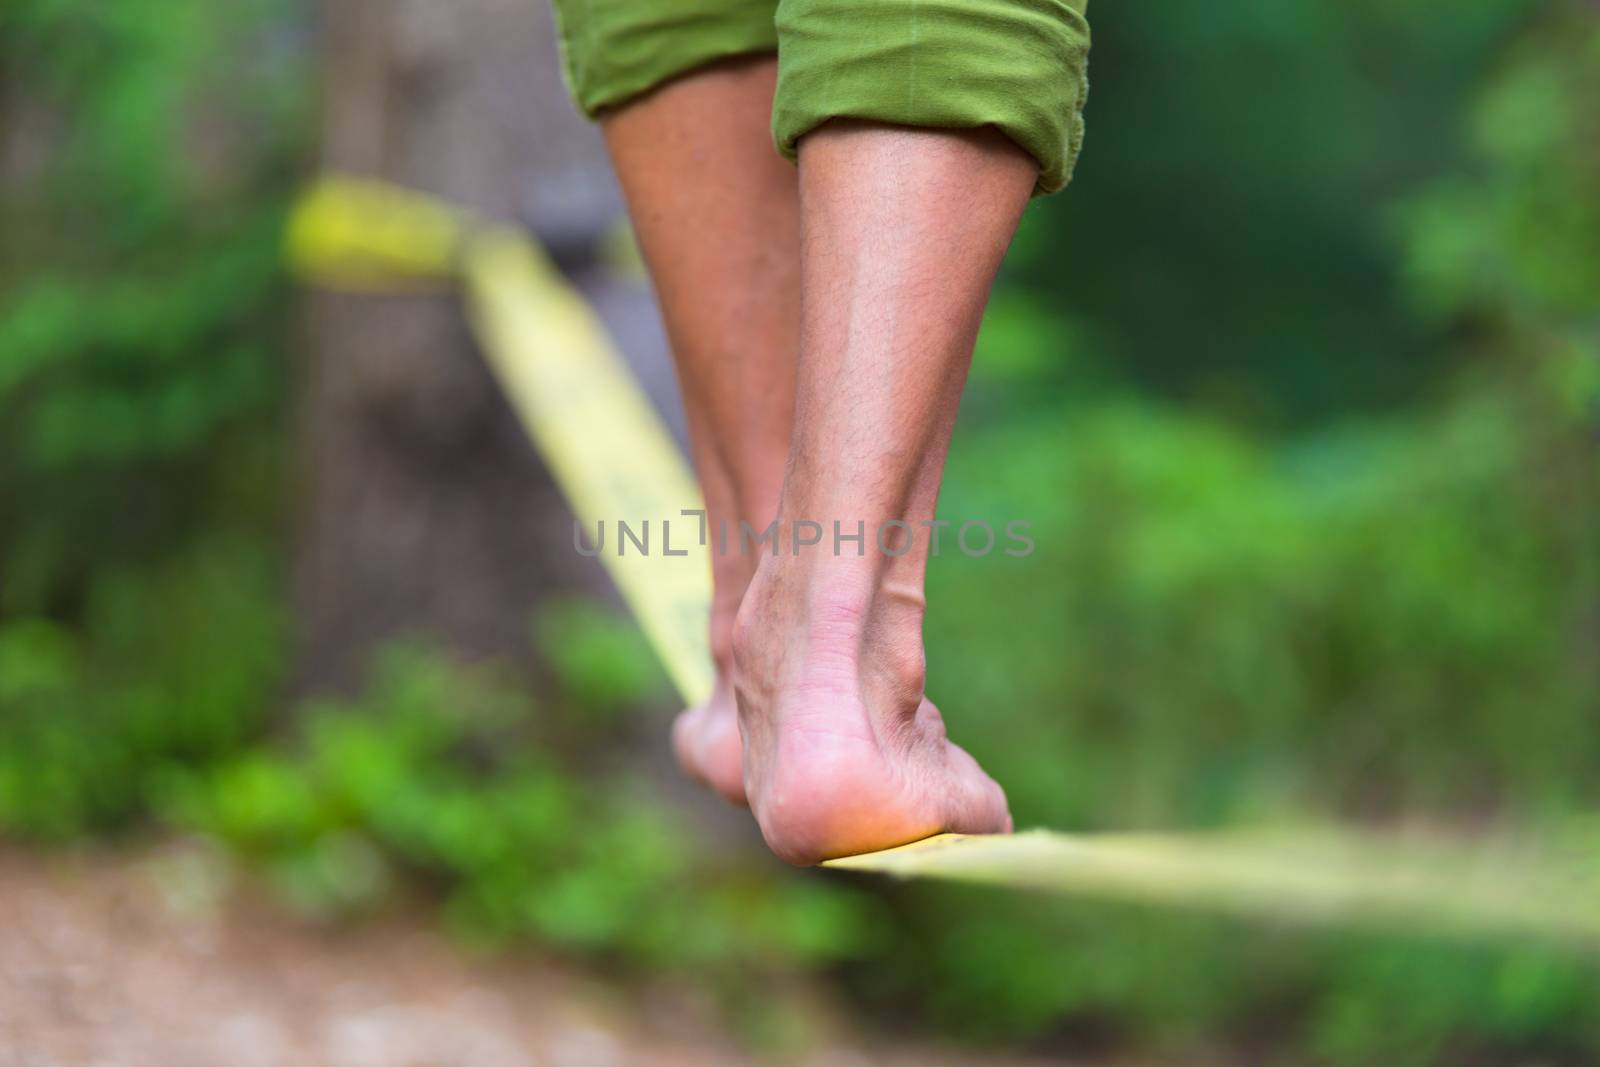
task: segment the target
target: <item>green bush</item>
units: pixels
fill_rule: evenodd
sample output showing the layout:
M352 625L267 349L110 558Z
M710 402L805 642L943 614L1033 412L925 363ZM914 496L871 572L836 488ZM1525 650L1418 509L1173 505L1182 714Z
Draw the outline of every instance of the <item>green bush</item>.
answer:
M13 0L0 15L0 62L7 71L7 90L0 102L20 163L0 188L0 472L0 612L71 615L103 566L156 561L213 524L269 530L276 518L274 457L279 448L286 285L279 254L281 225L302 140L305 68L282 33L290 6L281 0L218 5L155 0L92 6L63 0Z
M211 835L262 866L291 899L310 912L337 915L380 904L398 874L438 886L446 923L470 942L492 946L527 937L550 948L654 971L688 971L731 994L742 981L778 976L860 953L871 941L872 899L808 879L787 878L770 865L715 860L684 821L650 798L630 765L602 755L580 760L550 744L588 720L588 711L570 700L553 700L535 712L525 689L491 666L465 667L418 646L396 646L378 659L368 691L356 702L322 702L304 709L294 739L163 776L157 806L170 826ZM603 660L565 666L588 688L609 672ZM589 640L637 641L636 631L610 623L613 638L600 638L598 621L591 614Z
M43 617L0 619L0 832L58 840L126 825L143 811L155 778L169 765L203 764L230 754L257 737L274 700L285 654L276 565L250 543L221 541L157 569L104 572L88 591L81 621L73 628Z

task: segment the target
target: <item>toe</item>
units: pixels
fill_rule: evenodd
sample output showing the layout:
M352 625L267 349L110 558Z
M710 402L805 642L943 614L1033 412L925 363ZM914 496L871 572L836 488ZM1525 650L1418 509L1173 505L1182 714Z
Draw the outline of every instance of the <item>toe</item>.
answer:
M975 834L1010 833L1013 825L1004 791L965 750L952 743L949 747L949 765L953 781L948 792L944 823L946 832Z
M671 732L671 743L676 758L683 771L695 780L708 784L699 757L697 740L698 708L690 708L679 713L674 720Z
M744 780L742 743L737 722L731 715L709 728L703 738L702 756L705 779L709 785L725 799L736 806L745 806L747 802Z

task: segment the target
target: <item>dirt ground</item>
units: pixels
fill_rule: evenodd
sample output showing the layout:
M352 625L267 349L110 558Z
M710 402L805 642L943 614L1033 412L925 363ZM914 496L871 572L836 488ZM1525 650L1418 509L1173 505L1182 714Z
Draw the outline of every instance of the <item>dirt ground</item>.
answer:
M197 846L171 845L135 854L62 856L0 851L0 1067L620 1067L637 1064L706 1067L764 1061L732 1037L712 1007L684 989L619 989L596 977L530 958L477 960L461 952L420 917L396 917L345 930L309 923L238 887L226 864ZM807 1035L783 1062L828 1067L950 1067L966 1063L1013 1067L1045 1063L874 1039L855 1032L817 990L796 991Z

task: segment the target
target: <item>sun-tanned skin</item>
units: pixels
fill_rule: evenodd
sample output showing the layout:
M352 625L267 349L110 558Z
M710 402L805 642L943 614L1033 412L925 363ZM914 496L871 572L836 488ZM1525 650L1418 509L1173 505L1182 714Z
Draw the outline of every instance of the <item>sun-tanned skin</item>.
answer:
M714 554L710 642L716 669L716 686L709 703L683 712L674 724L673 744L682 767L731 801L746 802L732 679L733 621L758 560L736 550L740 519L762 530L775 514L790 442L799 340L799 201L796 168L777 155L768 132L777 64L765 57L719 64L669 83L603 118L602 127L663 312L678 370L695 468L705 497L709 530L730 529L731 552Z
M1011 828L1004 793L964 751L947 740L939 713L924 695L923 584L939 481L979 321L994 275L1038 175L1034 160L998 132L912 129L834 120L801 139L798 175L771 148L767 130L776 64L760 58L696 73L621 109L603 124L673 341L709 516L763 527L777 513L785 541L779 555L714 554L712 641L720 681L710 704L680 715L673 738L684 768L732 799L747 798L770 848L794 864L881 848L943 831L996 832ZM904 520L914 532L912 548L896 556L880 550L873 533L887 520ZM822 523L822 544L788 552L793 523ZM865 529L864 544L832 542L835 519L847 535Z

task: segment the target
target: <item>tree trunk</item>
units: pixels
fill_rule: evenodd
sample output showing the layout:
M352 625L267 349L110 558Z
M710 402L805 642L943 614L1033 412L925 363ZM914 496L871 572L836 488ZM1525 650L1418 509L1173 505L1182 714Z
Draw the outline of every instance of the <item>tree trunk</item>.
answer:
M347 689L358 682L373 644L401 634L429 635L468 656L526 653L530 619L538 602L556 592L605 590L604 575L572 550L571 516L484 365L466 328L458 294L357 296L314 291L305 296L302 351L295 384L299 473L295 573L299 689ZM574 112L562 85L548 7L528 0L325 0L323 168L375 177L443 197L498 218L524 220L577 274L659 401L670 393L670 369L649 296L594 269L590 249L621 208L597 132Z

